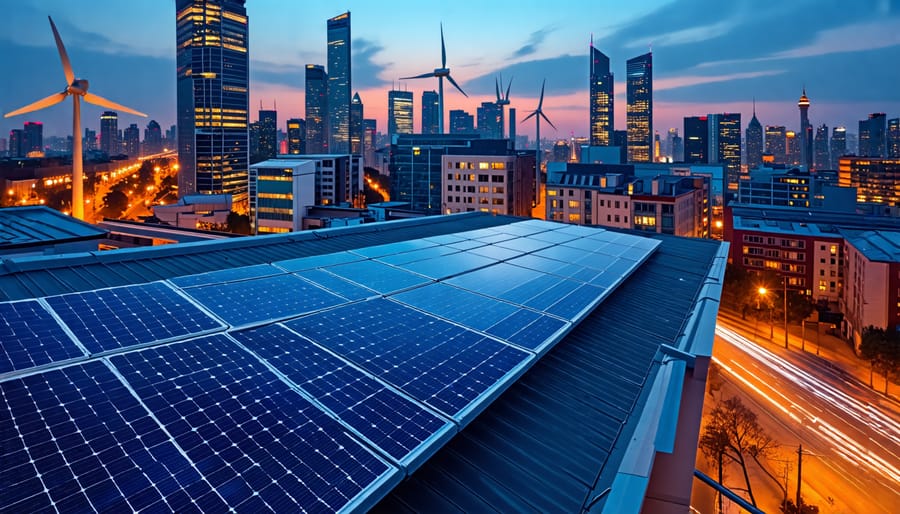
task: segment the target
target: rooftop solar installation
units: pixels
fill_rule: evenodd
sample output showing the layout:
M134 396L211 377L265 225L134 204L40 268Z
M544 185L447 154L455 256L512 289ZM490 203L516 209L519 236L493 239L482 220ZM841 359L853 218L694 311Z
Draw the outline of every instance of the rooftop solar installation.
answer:
M0 304L0 439L2 484L14 484L0 502L0 511L95 510L255 511L260 510L349 511L366 509L427 460L543 356L653 252L659 242L604 230L531 220L495 227L174 278L167 281L102 289Z
M30 368L54 362L85 356L85 354L65 332L49 312L44 309L37 300L0 303L0 375L11 371Z
M135 285L48 297L46 301L86 349L92 354L96 354L132 346L168 340L179 337L200 334L221 329L222 325L178 293L161 282Z

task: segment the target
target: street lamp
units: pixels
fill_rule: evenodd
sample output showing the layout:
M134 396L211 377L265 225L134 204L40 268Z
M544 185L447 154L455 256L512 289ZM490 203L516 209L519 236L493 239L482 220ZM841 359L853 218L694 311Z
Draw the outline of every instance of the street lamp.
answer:
M771 341L774 336L774 329L772 317L772 311L770 307L768 308L769 314L770 335L769 337ZM758 297L758 302L767 296L768 291L765 287L761 286L758 289L759 299Z

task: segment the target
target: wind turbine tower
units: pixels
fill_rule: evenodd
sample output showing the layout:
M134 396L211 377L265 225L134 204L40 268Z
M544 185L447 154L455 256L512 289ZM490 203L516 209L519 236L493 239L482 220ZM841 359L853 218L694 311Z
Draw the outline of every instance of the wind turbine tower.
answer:
M82 147L80 113L80 100L96 105L144 117L147 115L88 92L89 86L88 80L75 78L67 53L52 18L48 17L62 64L67 85L64 90L4 115L5 118L36 111L60 103L71 95L73 102L73 146L72 157L73 167L72 190L72 216L80 220L84 219Z
M541 161L540 126L541 117L556 130L556 128L543 112L542 107L546 80L543 80L538 107L522 120L523 123L534 116L536 120L536 147L535 194L536 201L540 203L541 167Z
M439 81L439 132L444 135L444 90L443 81L445 76L455 88L466 97L468 96L450 75L450 70L446 65L446 53L442 27L441 23L441 67L437 68L430 72L415 76L401 78L401 80L418 79L422 78L437 77Z
M500 133L501 139L504 139L505 111L505 107L510 104L509 97L510 89L512 80L511 78L506 89L505 95L501 95L502 75L501 75L500 79L495 81L496 96L497 98L496 104L500 107L501 112Z

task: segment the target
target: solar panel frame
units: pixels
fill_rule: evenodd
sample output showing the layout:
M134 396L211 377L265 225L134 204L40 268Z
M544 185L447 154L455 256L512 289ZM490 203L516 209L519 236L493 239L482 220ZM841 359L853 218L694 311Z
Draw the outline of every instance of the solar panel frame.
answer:
M408 476L451 439L458 429L452 421L354 364L283 325L279 324L229 333L237 342L290 381L295 388L343 424L356 435L403 468ZM340 403L339 396L343 390L329 388L331 377L346 379L347 386L358 390L365 398L349 407ZM428 426L420 428L429 435L421 437L399 432L404 426L404 422ZM356 409L376 415L377 419L364 418ZM370 435L374 431L387 432L380 438ZM416 416L404 420L401 411ZM406 442L393 441L406 435ZM418 441L411 448L410 441Z
M26 300L0 303L0 359L0 380L24 371L74 359L87 358L87 352L61 324L51 311L38 300Z
M283 274L286 271L268 264L259 264L213 271L192 275L169 278L169 282L182 289L199 286L224 283Z
M404 265L412 262L424 260L438 257L458 252L458 250L445 245L437 245L407 252L378 257L373 260L396 266Z
M320 288L344 298L348 301L354 301L373 297L379 295L377 292L328 272L323 269L312 269L298 272L294 274Z
M373 260L368 260L332 266L325 270L345 279L373 290L382 295L388 295L409 288L423 285L431 281L429 278Z
M357 261L366 260L366 258L356 254L346 251L326 254L278 261L271 264L288 272L297 272L312 269L320 268Z
M419 250L439 245L438 244L420 239L413 239L404 241L360 248L349 251L369 259L396 254L409 252L415 250Z
M495 264L496 260L469 251L454 253L430 259L408 263L403 267L409 271L427 277L433 280L443 280L453 276L462 274L490 266Z

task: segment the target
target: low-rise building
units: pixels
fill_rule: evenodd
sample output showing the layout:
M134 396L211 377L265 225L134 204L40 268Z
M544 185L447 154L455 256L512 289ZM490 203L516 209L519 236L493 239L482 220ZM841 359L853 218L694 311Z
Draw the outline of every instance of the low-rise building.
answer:
M900 230L864 230L842 229L844 260L844 272L846 283L840 305L843 314L842 333L858 349L861 342L862 330L869 326L894 330L900 329Z
M300 155L295 159L273 159L250 165L249 182L250 221L252 233L257 234L293 232L303 230L303 220L307 208L316 205L316 179L319 175L318 161L302 159Z
M227 218L232 209L232 194L194 194L182 196L175 204L159 205L153 206L153 215L163 224L184 228L219 227L224 227L227 223Z
M479 211L529 217L534 204L535 158L534 152L512 152L507 155L443 155L442 160L442 167L445 171L444 191L445 199L443 206L444 213Z
M795 167L762 167L750 171L749 175L741 178L738 185L737 202L741 204L790 207L852 213L856 210L857 190L852 187L841 187L836 184L836 177L832 172L814 173Z

